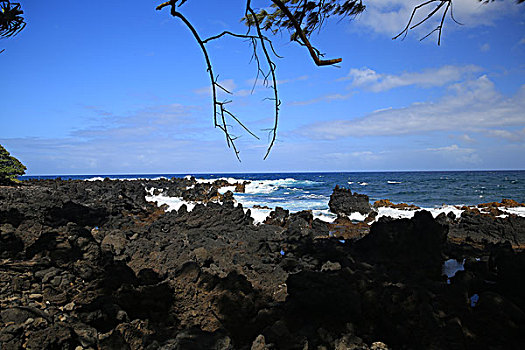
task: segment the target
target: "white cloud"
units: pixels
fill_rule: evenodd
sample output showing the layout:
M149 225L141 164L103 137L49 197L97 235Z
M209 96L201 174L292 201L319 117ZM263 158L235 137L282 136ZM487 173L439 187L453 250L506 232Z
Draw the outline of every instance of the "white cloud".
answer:
M473 143L477 141L476 140L467 134L463 134L458 137L461 141L469 143Z
M335 139L345 137L349 137L414 134L435 131L481 131L494 128L525 125L525 84L515 96L508 98L495 91L494 85L487 76L483 75L477 79L452 85L449 89L451 93L436 102L415 103L407 107L376 112L362 117L349 120L334 120L314 124L299 130L300 133L311 138L320 139Z
M340 100L346 100L352 96L354 95L353 91L352 93L344 94L331 94L323 95L323 96L312 99L301 101L293 101L288 104L290 105L300 106L305 105L309 105L321 102L328 102Z
M459 66L446 65L442 67L427 69L420 72L404 72L398 75L378 73L370 68L355 69L351 69L348 76L343 80L351 80L351 86L362 88L375 92L384 91L399 87L414 85L420 87L427 87L442 86L459 80L466 76L475 72L479 72L481 68L475 65Z
M468 163L473 164L480 163L481 159L477 153L475 149L469 148L462 148L455 144L453 145L435 148L427 148L426 150L430 152L435 153L448 158L452 158L461 163Z
M177 172L190 171L200 167L202 172L206 172L207 163L223 158L225 164L231 165L236 159L226 146L219 130L210 127L207 113L196 113L196 107L174 104L166 105L150 106L133 111L123 116L100 117L99 124L91 127L72 131L68 137L42 138L25 137L21 138L0 139L0 143L8 144L20 153L32 174L40 174L52 172L62 174L125 173ZM98 114L98 108L93 111Z
M353 161L370 162L377 161L383 159L383 156L377 153L370 151L356 151L352 152L336 152L323 154L322 156L324 159L328 159L334 162L340 162L352 160Z
M424 2L420 0L374 0L366 3L366 11L360 17L357 23L379 33L394 36L398 34L406 25L414 8ZM492 25L496 19L503 17L519 10L514 1L495 1L489 4L483 4L476 0L453 0L453 12L456 20L469 27ZM417 35L417 39L439 25L443 8L423 26L419 27ZM432 3L418 10L414 19L413 24L417 23L424 18L430 12L434 9L437 3ZM448 13L445 25L445 30L451 30L456 24L451 21Z
M469 153L471 153L475 151L472 149L463 149L458 146L459 145L454 144L453 145L435 148L427 148L427 151L440 152L454 152L461 151Z
M482 52L486 52L490 51L490 44L486 43L484 44L480 47L480 51Z
M503 130L499 129L489 130L487 131L490 136L501 138L505 139L512 142L520 142L524 140L525 140L525 128L524 128L520 130Z

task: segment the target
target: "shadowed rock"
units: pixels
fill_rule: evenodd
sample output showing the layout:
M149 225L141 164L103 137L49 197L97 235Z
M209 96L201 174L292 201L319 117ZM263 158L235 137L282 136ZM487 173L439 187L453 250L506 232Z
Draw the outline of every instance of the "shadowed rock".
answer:
M336 186L331 194L330 199L328 204L331 212L338 214L351 215L349 214L357 212L364 215L368 214L373 210L369 202L369 197L363 194L354 193L349 189L341 188L338 186Z

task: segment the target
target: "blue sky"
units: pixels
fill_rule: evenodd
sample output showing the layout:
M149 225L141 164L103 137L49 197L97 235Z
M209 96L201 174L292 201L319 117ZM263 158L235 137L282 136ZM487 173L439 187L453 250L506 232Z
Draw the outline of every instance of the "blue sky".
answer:
M231 108L262 140L256 140L237 127L233 128L242 161L238 162L219 129L213 128L209 83L202 55L190 32L168 10L154 11L158 2L141 0L92 2L21 0L28 26L15 38L0 40L0 47L7 50L0 55L2 71L0 122L0 143L27 165L29 174L97 174L231 172L508 169L525 169L525 6L506 0L482 6L475 0L455 0L455 17L463 26L446 19L441 46L435 36L419 41L437 23L411 31L404 41L391 39L404 27L417 0L365 1L368 9L354 20L329 23L321 33L312 36L311 42L330 58L343 57L340 67L316 67L305 49L286 40L288 33L272 37L276 50L283 58L275 58L282 106L277 142L268 159L262 161L268 142L266 129L272 126L272 103L263 99L272 93L259 84L250 95L256 71L248 44L239 39L225 38L207 45L220 82L233 92ZM204 38L226 30L245 32L245 26L239 22L244 13L244 1L188 0L181 10ZM268 1L252 1L256 7L266 6Z

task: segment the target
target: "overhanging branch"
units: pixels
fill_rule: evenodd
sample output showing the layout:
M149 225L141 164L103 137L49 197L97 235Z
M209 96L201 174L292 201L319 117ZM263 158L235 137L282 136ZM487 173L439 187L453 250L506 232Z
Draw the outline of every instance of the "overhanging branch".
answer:
M310 55L316 64L317 66L321 66L332 65L342 62L342 58L331 59L327 60L323 59L320 59L319 51L313 47L302 29L299 23L290 11L285 4L284 4L279 0L271 0L289 19L293 25L296 33L300 38L303 44L308 48ZM253 14L254 19L257 17Z

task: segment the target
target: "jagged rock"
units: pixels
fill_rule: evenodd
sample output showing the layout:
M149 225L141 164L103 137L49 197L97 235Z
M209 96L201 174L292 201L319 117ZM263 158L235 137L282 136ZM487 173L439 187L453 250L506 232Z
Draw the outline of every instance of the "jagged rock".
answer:
M501 218L488 215L484 215L474 211L469 210L463 212L461 216L457 222L450 226L450 239L458 243L465 242L471 242L476 244L482 246L488 243L493 243L509 241L515 249L525 249L525 217L511 215L507 218Z
M346 189L338 186L336 186L331 194L330 199L328 204L331 212L338 214L350 215L351 213L358 212L364 215L369 214L372 210L371 206L369 202L369 197L363 194L353 193L350 189Z
M244 349L254 348L342 349L385 349L383 341L393 348L520 348L525 330L525 289L522 277L525 273L525 255L514 250L521 241L521 220L512 215L507 218L496 218L471 210L457 218L442 214L436 221L426 212L416 213L413 219L380 219L363 238L346 243L333 232L333 226L314 218L310 210L292 214L277 207L266 224L256 226L241 206L227 200L223 204L215 203L216 190L228 182L200 186L194 178L126 181L30 181L22 187L0 188L0 341L2 348L74 349L78 348L121 349ZM209 200L206 205L197 205L190 213L183 207L177 211L166 212L144 199L156 187L158 194ZM448 258L465 259L464 268L448 281L441 274L441 263ZM355 224L341 216L335 224ZM445 243L447 227L456 234ZM482 240L488 236L496 245Z
M339 215L333 223L329 224L330 229L330 233L335 237L339 239L358 239L363 237L370 232L370 226L365 222L359 222L355 223L351 221L348 217Z
M448 227L440 224L436 221L428 211L417 211L412 219L402 219L394 220L387 218L381 218L376 222L372 224L370 233L355 244L355 251L363 255L366 259L390 265L403 265L407 267L417 266L422 269L430 269L440 274L442 261L442 252L447 237Z
M271 211L269 215L267 217L264 222L266 224L279 226L284 227L287 225L287 220L289 216L289 211L284 209L280 207L276 207L275 210Z
M250 183L249 181L245 181L241 183L236 183L235 186L235 192L240 193L245 193L245 189L246 185Z

